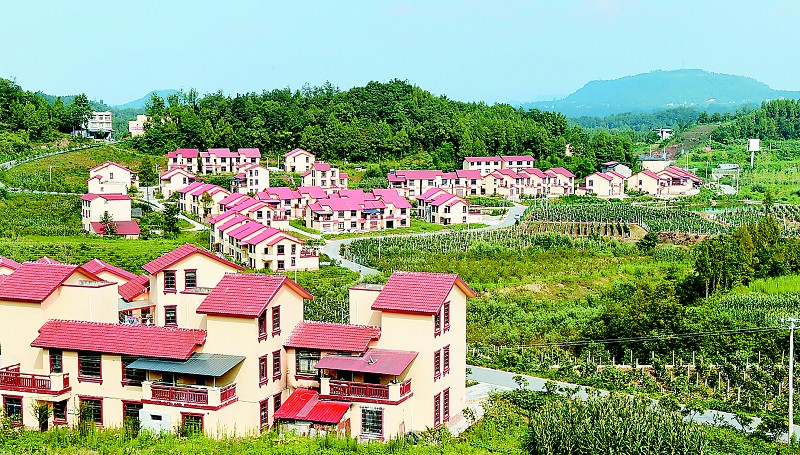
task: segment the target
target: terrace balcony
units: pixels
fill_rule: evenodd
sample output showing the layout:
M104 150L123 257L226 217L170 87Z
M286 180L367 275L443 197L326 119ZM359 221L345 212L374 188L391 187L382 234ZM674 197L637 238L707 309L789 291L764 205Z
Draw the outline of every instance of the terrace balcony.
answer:
M174 385L148 381L144 381L142 385L143 400L150 403L174 406L219 409L238 400L236 389L236 384L234 383L221 387L194 385Z
M399 383L381 384L374 384L346 381L341 381L323 377L320 381L320 395L335 398L345 398L351 401L396 403L411 395L411 379Z
M5 391L27 392L48 395L60 395L71 390L70 382L68 373L52 373L48 375L21 373L19 364L14 364L0 369L0 390Z
M316 250L301 250L300 253L300 257L303 258L318 257L320 253Z

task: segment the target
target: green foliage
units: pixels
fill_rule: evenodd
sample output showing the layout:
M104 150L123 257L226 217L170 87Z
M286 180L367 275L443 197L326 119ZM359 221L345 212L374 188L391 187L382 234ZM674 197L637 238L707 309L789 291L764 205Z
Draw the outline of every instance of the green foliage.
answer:
M81 233L81 220L80 216L81 202L78 196L65 196L30 194L12 194L5 199L0 199L0 237L14 237L22 235L61 236L73 236Z
M531 420L524 444L527 451L533 455L556 455L635 454L639 453L673 455L705 454L710 446L701 429L683 421L679 414L665 411L653 406L650 400L612 396L604 398L592 398L587 401L565 401L555 402L540 409Z
M768 139L793 139L800 138L800 100L788 99L774 99L762 103L760 108L745 115L741 115L734 121L715 130L712 137L715 141L730 143L737 140L753 138Z
M641 239L637 242L637 246L641 251L645 253L649 253L654 250L658 243L658 234L654 231L650 231Z

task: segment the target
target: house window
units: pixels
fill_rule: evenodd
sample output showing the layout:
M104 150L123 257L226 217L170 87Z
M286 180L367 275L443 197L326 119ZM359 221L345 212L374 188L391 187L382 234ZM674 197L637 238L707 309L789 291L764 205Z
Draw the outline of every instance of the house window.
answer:
M353 228L357 228L357 222L354 222L354 221L350 223L350 227Z
M437 336L441 334L441 313L438 313L434 315L434 335Z
M316 365L320 358L320 351L305 351L301 350L296 352L296 371L297 375L310 376L316 377L318 375L318 371Z
M262 386L268 383L268 354L259 358L259 385Z
M88 421L91 421L98 425L102 425L103 421L102 414L102 398L86 398L80 397L80 405L86 416Z
M450 327L450 304L449 302L445 302L443 306L443 312L444 332L449 331Z
M273 380L280 380L282 374L281 367L281 352L282 351L278 350L273 352L272 357L273 355Z
M260 428L262 432L263 430L269 426L269 399L260 402L259 404L260 412L259 410L260 420Z
M361 426L361 432L365 437L378 438L383 436L383 408L366 407L362 407Z
M353 217L357 216L357 211L355 210L351 210L350 212L350 216Z
M283 245L278 245L277 248L277 254L280 255L284 255L285 253L285 246Z
M63 354L61 350L49 350L50 372L53 373L63 373Z
M443 348L442 355L443 371L443 375L447 375L449 373L450 369L450 345L448 345Z
M434 352L434 380L440 379L441 375L441 352L442 351L438 350Z
M291 259L291 266L294 267L296 266L296 259L297 258L293 257Z
M173 270L164 271L164 291L176 291L176 272Z
M273 412L277 412L280 407L281 407L282 403L282 395L279 391L279 393L276 393L273 397Z
M101 354L88 352L78 352L79 372L78 370L79 381L100 382L102 377L101 358Z
M184 434L197 434L203 432L203 414L190 414L182 413L182 427Z
M129 368L128 365L129 365L138 359L136 357L126 356L121 356L121 360L123 372L123 385L136 386L141 386L141 383L146 380L146 370Z
M53 419L55 424L66 424L67 420L67 406L68 400L62 400L64 401L53 402Z
M170 306L165 306L165 326L177 326L177 308L174 304Z
M197 287L197 274L196 270L185 270L185 289L193 289Z
M438 427L441 423L441 394L436 394L434 397L434 427Z
M277 262L277 269L280 270L284 270L285 268L285 261L283 260L281 260Z
M4 416L10 419L14 423L18 424L22 424L23 419L22 404L22 397L14 396L4 396L3 399L4 412Z
M272 308L272 332L273 336L275 335L279 335L281 331L280 322L280 306L276 306Z
M123 402L123 421L130 421L139 422L139 412L143 407L142 403L138 402Z
M263 340L267 338L267 316L265 311L258 318L258 324L259 340Z
M291 247L291 254L295 255L297 250L297 246L296 244L292 244Z
M344 213L346 212L343 211L339 211L338 213L338 217L341 218L345 217L344 216Z

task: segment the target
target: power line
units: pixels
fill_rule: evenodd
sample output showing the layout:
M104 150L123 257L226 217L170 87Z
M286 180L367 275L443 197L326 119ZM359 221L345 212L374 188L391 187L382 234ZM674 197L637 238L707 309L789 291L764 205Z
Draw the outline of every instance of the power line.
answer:
M751 328L721 331L695 332L637 337L618 338L595 340L581 340L560 342L542 343L526 345L507 346L497 345L482 346L478 345L472 345L475 347L485 347L507 349L514 349L558 347L587 346L593 344L605 344L628 343L654 341L667 341L675 339L695 338L715 336L760 333L777 331L787 329L782 327L759 327L755 328Z

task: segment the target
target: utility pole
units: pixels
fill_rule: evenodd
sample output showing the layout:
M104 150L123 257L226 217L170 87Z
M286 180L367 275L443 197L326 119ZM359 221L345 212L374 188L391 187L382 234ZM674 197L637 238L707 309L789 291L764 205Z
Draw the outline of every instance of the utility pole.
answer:
M794 424L793 411L794 382L793 378L794 374L794 331L796 327L795 322L798 320L794 318L788 318L787 320L789 324L790 335L789 340L789 398L788 411L789 415L788 434L788 440L791 445L793 435L793 428Z
M53 166L51 165L49 165L49 178L50 186L52 186L52 170Z

